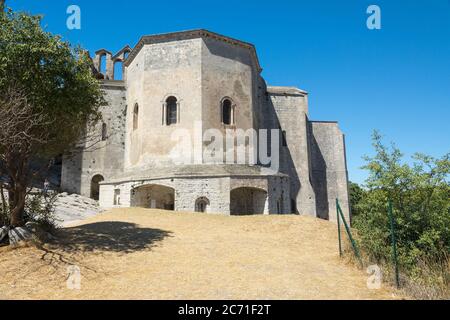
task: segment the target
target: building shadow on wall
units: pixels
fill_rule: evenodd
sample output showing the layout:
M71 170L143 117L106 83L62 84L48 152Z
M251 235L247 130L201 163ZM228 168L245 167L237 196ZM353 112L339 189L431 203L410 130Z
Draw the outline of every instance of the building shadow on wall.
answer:
M310 173L308 173L308 178L315 194L315 204L317 217L324 219L329 219L328 187L327 180L327 166L324 158L317 141L314 137L310 120L306 117L307 130L306 130L308 145L308 154L306 158L310 163ZM283 148L281 132L280 134L280 172L287 174L290 178L291 200L291 208L294 213L301 213L301 203L299 203L299 207L293 208L294 203L297 203L296 200L302 187L298 173L298 169L296 166L289 148L289 144ZM259 114L264 115L258 121L267 129L279 129L284 130L280 125L280 121L272 102L269 98L265 101L267 110L263 110ZM270 146L271 140L269 137L268 146Z
M318 143L313 133L311 122L308 121L308 142L310 147L311 167L312 175L311 179L312 185L316 198L316 213L317 217L328 220L329 218L328 188L327 179L327 166L325 160L321 151Z
M288 175L290 180L290 190L291 212L299 215L300 213L297 203L297 198L301 188L301 183L298 174L298 169L295 164L288 144L287 147L283 146L283 142L282 131L284 130L280 125L280 120L273 104L269 97L266 101L266 106L267 110L263 110L260 114L264 115L264 118L258 120L263 124L263 128L269 130L268 139L268 148L270 148L272 138L270 132L273 129L281 129L279 142L280 150L280 157L279 161L280 165L280 172Z
M149 249L155 246L167 237L171 237L171 232L159 229L143 228L133 223L121 222L99 222L89 224L61 229L58 233L58 239L54 244L61 250L68 253L101 251L106 252L114 252L129 253Z

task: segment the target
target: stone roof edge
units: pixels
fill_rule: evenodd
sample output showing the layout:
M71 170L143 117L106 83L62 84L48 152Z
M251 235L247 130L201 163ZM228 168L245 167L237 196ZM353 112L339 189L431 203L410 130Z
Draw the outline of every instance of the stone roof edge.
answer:
M136 45L132 50L124 64L125 66L129 66L145 44L155 43L169 41L183 40L207 37L232 44L238 46L251 50L258 72L262 71L256 52L256 48L253 44L215 33L204 29L194 29L196 30L191 30L168 33L159 34L142 36L139 41Z

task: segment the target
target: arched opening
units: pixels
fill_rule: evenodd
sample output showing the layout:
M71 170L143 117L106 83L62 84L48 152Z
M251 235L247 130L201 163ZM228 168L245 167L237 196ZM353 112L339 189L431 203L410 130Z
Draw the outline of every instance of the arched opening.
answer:
M100 190L100 182L104 181L104 177L103 176L99 174L94 176L91 181L91 188L90 197L93 199L98 201L99 200Z
M120 60L116 60L114 63L114 80L123 80L123 62Z
M125 61L128 57L130 53L130 51L125 51L124 54L124 59Z
M205 197L201 197L197 199L195 203L195 212L205 213L208 212L208 208L210 203L209 204L209 200Z
M132 207L138 207L159 209L170 210L174 210L175 196L175 191L173 188L161 185L153 184L151 185L146 185L135 188L132 192Z
M166 99L165 108L166 106L166 125L170 126L168 125L176 124L178 120L178 105L176 97L172 96L171 96Z
M267 202L267 192L261 189L248 187L243 187L232 190L230 196L230 211L231 215L248 215L263 214L266 212Z
M137 103L134 105L133 114L133 130L136 130L138 127L139 109L139 105Z
M103 123L102 126L102 131L101 133L102 141L106 141L107 139L107 127L106 123Z
M233 105L231 100L226 98L222 102L222 123L226 125L230 125L234 124L234 114Z

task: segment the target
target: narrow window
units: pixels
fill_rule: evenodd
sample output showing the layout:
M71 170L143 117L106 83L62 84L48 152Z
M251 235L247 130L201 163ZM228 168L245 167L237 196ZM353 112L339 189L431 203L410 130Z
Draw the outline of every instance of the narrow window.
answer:
M106 123L103 123L102 126L102 141L108 140L107 139L107 127Z
M222 103L222 120L223 124L227 125L231 125L233 120L232 117L233 112L232 108L232 103L229 99L225 99Z
M138 127L139 108L138 104L136 103L134 107L133 114L133 128L135 131Z
M172 97L167 98L166 103L166 124L169 126L177 123L177 109L178 107L177 100L175 97L171 96Z
M121 205L120 196L120 189L115 189L114 192L114 206L119 206Z
M287 147L287 144L286 131L282 131L282 145L283 147Z

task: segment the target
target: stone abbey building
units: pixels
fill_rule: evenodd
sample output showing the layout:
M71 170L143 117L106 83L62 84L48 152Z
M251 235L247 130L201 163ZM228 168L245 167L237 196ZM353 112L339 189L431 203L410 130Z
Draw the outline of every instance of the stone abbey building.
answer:
M335 121L311 121L308 116L308 93L295 87L268 87L263 79L255 47L251 44L204 30L193 30L166 34L143 36L134 48L127 46L114 55L106 50L97 50L93 63L94 72L100 80L108 105L102 108L103 120L94 130L102 136L93 148L87 141L81 149L63 158L62 190L98 199L103 208L124 207L141 207L228 214L276 214L299 213L334 220L336 216L335 202L338 197L345 214L349 215L347 170L344 137ZM256 132L257 144L252 144L251 134L222 148L210 148L212 141L223 143L219 138L204 138L211 132L221 135ZM243 162L237 161L235 156L239 148L249 151ZM262 154L273 159L269 165L261 160L261 149L267 149ZM249 155L255 150L248 145L256 146L257 157L252 162ZM278 140L278 149L269 148ZM213 152L215 161L207 160Z

